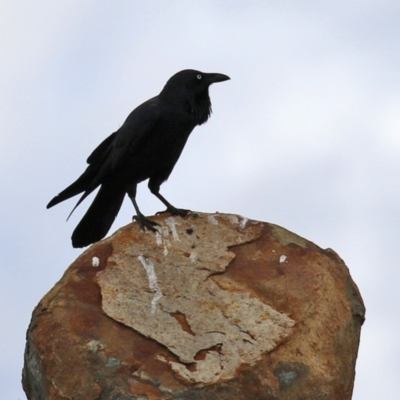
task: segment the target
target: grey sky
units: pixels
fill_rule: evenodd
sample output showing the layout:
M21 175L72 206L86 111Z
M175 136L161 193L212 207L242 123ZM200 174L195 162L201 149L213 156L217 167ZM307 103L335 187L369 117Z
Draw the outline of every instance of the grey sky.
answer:
M33 308L80 252L71 248L70 235L91 200L84 201L66 224L65 219L76 202L68 201L50 210L44 209L49 200L84 171L86 158L99 142L119 127L132 109L159 92L169 77L180 69L191 68L228 74L233 80L210 88L214 114L207 124L195 129L169 181L162 186L162 193L176 206L206 212L228 212L281 225L323 247L332 247L344 259L361 291L367 308L367 320L363 327L354 394L354 400L394 399L400 368L399 324L400 272L398 267L400 212L400 2L396 1L227 1L61 1L3 1L0 5L0 136L0 209L2 258L0 300L3 326L0 332L3 360L0 369L0 395L1 399L24 399L20 381L26 331ZM138 200L144 214L151 215L163 208L142 183L139 187ZM111 231L130 222L134 210L127 200Z

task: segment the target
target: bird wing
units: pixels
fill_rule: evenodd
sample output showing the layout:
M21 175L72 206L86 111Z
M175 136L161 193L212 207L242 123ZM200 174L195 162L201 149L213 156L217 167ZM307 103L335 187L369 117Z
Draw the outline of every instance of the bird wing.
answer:
M117 168L124 165L127 159L134 153L140 150L140 146L151 133L157 122L161 114L161 109L159 103L158 96L147 101L132 111L120 129L111 135L106 139L92 152L87 161L91 164L97 164L98 171L98 179L102 180L107 175Z
M123 167L130 155L138 150L141 144L144 140L151 132L158 120L161 113L158 98L156 97L147 101L132 111L120 129L109 136L91 153L87 160L89 165L84 173L77 180L58 195L49 203L48 208L79 193L84 192L79 200L71 212L69 216L73 213L77 206L105 180L111 175L116 168Z
M132 111L123 124L119 129L108 137L101 143L96 148L87 159L87 164L97 164L97 166L104 165L115 167L123 163L125 157L135 152L154 127L161 113L158 98L158 96L145 102ZM111 159L112 161L110 166Z
M100 143L90 155L87 159L87 163L90 164L95 164L102 160L107 152L107 151L112 143L115 139L116 134L117 135L118 131L116 131L105 139L104 141Z

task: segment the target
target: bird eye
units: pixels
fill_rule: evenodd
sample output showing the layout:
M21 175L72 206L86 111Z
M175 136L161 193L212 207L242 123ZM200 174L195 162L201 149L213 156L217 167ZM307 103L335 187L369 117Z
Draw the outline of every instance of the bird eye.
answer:
M200 74L198 74L197 77L198 80L201 80L202 79L202 75Z

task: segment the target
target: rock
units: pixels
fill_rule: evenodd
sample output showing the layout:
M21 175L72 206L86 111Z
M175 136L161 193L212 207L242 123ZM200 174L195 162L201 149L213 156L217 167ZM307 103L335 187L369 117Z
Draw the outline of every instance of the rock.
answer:
M91 246L69 267L62 278L35 308L28 331L23 374L23 387L29 399L72 399L76 400L107 399L163 399L200 400L351 399L360 332L365 311L360 294L345 265L333 250L326 250L276 225L249 220L243 217L216 213L183 218L164 216L153 217L160 225L160 233L142 232L135 222L119 230L111 237Z

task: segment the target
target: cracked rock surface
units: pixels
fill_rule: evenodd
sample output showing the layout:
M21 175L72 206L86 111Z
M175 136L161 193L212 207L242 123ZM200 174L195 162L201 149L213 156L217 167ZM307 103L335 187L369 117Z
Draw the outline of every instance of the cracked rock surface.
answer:
M278 226L233 215L215 213L181 218L164 215L153 218L160 224L158 233L142 232L137 223L130 224L116 232L113 236L91 246L67 270L62 278L35 308L28 331L23 374L23 385L28 399L149 399L216 399L351 399L360 331L365 311L359 292L342 260L331 250L324 250L312 243Z

